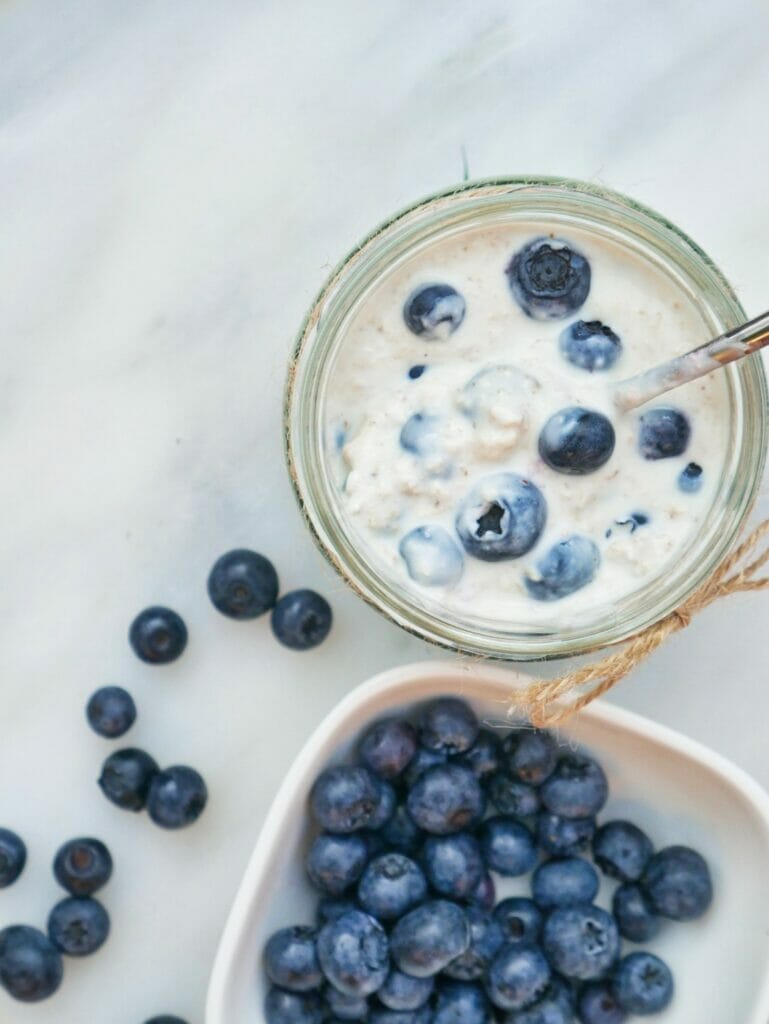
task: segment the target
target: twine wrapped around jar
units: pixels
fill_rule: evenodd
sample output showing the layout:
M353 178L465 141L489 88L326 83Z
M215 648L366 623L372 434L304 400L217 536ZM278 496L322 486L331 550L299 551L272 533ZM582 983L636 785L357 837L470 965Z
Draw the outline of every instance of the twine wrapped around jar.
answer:
M533 682L515 695L511 710L515 715L525 714L536 727L557 726L616 685L672 635L688 626L694 615L718 599L732 594L769 588L769 576L757 576L758 571L769 561L769 546L760 547L769 533L769 520L765 520L734 550L696 591L674 611L630 640L620 649L592 663L550 680Z

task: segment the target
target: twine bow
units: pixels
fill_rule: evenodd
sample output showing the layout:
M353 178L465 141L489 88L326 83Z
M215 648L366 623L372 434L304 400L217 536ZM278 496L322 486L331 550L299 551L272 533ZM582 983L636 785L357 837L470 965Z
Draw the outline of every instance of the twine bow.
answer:
M752 561L747 561L769 534L769 519L759 525L682 605L663 619L635 636L621 649L592 664L577 669L554 679L534 682L525 687L515 699L513 711L527 714L534 726L556 726L609 690L675 633L687 627L695 614L718 599L735 593L769 589L769 576L757 576L757 572L769 561L769 544Z

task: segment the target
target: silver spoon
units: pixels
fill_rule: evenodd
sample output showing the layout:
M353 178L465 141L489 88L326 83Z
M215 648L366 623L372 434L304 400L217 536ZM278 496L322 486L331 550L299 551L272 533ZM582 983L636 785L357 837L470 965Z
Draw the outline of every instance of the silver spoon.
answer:
M683 384L696 379L728 364L752 354L769 345L769 311L692 350L618 383L612 389L615 406L624 411L631 410Z

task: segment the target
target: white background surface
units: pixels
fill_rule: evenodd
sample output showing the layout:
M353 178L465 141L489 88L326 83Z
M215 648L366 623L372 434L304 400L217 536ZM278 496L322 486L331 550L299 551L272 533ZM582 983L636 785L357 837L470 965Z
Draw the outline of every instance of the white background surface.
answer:
M460 178L463 145L472 176L534 172L570 175L604 183L655 206L685 229L720 263L752 315L767 307L766 265L769 67L765 55L769 10L762 0L547 2L220 0L4 2L0 11L0 501L0 661L3 692L0 756L0 819L27 838L31 862L20 883L0 895L0 923L42 923L57 894L48 865L59 842L75 834L97 833L113 848L117 874L104 895L115 929L106 949L89 962L69 963L62 992L48 1004L25 1008L0 996L0 1022L139 1024L154 1013L173 1012L201 1024L208 971L222 924L272 793L304 738L341 693L377 670L432 654L359 603L330 573L302 527L281 461L280 406L286 356L304 312L331 265L366 231L397 207ZM758 594L711 608L616 691L612 698L712 744L768 784L765 598ZM209 810L195 829L170 835L105 803L93 783L109 745L87 731L82 706L94 687L119 682L136 694L141 718L130 738L167 764L186 760L204 772L212 792ZM233 624L214 613L205 596L205 576L215 556L236 545L250 545L274 557L285 588L313 585L332 598L337 622L330 642L311 655L286 652L271 639L267 623ZM126 629L135 612L151 602L169 603L186 617L191 637L188 652L173 668L144 668L127 649Z

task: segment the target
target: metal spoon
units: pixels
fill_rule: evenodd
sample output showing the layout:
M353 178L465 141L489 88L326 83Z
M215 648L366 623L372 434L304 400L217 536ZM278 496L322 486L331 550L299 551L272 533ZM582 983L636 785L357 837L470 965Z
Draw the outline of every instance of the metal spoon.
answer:
M693 350L618 383L612 388L614 403L620 410L627 411L637 407L666 392L758 351L769 344L769 312L766 312Z

